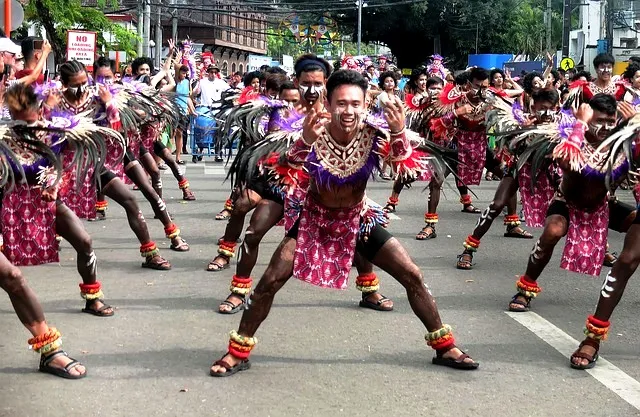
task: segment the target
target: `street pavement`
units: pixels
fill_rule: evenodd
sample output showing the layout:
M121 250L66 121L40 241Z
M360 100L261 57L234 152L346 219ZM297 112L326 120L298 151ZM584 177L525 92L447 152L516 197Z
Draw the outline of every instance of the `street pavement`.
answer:
M543 288L530 313L506 314L506 307L515 290L516 276L523 273L533 240L505 239L501 216L483 240L472 271L455 270L455 262L465 237L471 232L478 216L461 213L455 188L444 187L437 240L419 242L413 238L423 224L426 196L420 183L402 193L397 213L388 228L409 250L436 298L444 322L453 326L459 346L482 364L477 372L461 372L431 365L432 350L423 341L425 330L410 310L403 287L378 269L384 295L395 300L394 312L377 312L357 307L360 295L351 281L347 291L323 290L292 280L278 293L271 314L257 334L260 341L252 356L253 368L230 378L210 378L209 366L225 352L229 330L237 328L241 315L227 316L216 313L219 302L226 296L233 269L211 274L203 269L215 254L217 238L223 234L225 223L213 220L230 191L221 163L191 164L184 166L198 201L182 202L177 185L167 170L164 179L165 199L192 251L174 254L148 204L137 194L152 235L174 267L170 272L158 272L140 268L138 245L121 208L111 202L107 221L84 224L92 235L107 302L117 308L114 318L98 318L82 313L73 249L63 242L60 263L22 269L43 305L48 322L62 330L65 350L88 366L88 378L72 382L37 372L38 356L27 349L28 333L20 324L7 297L0 297L0 416L42 417L107 416L393 416L627 416L640 414L640 378L638 314L640 292L633 279L615 315L609 340L603 345L601 362L591 373L570 369L568 357L581 339L584 322L596 302L602 279L574 274L559 269L560 244L540 281ZM260 277L284 232L279 226L264 238L254 276ZM368 197L384 205L392 183L377 180L369 185ZM475 189L477 206L484 209L491 199L498 182L485 182ZM610 231L611 249L621 251L624 236ZM629 192L619 193L623 200L632 201ZM541 230L531 230L537 238Z

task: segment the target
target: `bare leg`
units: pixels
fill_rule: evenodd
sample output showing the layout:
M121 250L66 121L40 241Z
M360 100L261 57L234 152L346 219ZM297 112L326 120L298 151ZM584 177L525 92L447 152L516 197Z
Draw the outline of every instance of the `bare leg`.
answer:
M271 259L270 264L250 297L249 307L244 311L239 328L238 333L243 336L248 337L253 337L261 324L265 320L268 315L276 293L281 289L291 276L293 272L293 263L296 244L296 240L289 237L285 237L276 250ZM241 360L227 353L222 360L233 366L237 365ZM216 365L211 368L212 373L222 373L226 372L226 368Z
M0 251L0 286L8 295L16 313L20 321L31 334L34 337L42 335L49 331L41 305L32 289L28 285L20 270L9 262L5 256ZM65 355L58 355L51 361L50 365L62 369L70 363L72 359ZM74 376L79 376L86 373L86 368L81 365L70 368L69 373Z
M260 243L265 234L274 227L283 216L284 210L282 205L271 200L263 199L258 204L250 219L250 223L246 231L243 243L240 252L236 269L236 276L244 278L250 278L254 267L257 261ZM235 307L243 303L245 296L233 290L231 293L219 307L220 313L228 313ZM229 305L230 302L233 306Z
M545 226L542 235L535 244L529 257L525 275L528 281L535 283L548 263L552 256L555 247L560 239L565 236L568 230L568 220L562 215L554 214L546 217ZM517 294L514 300L518 300L523 303L528 303L529 301L523 294ZM515 304L512 302L509 307L517 311L522 304Z
M141 245L149 244L151 240L144 217L133 194L119 178L115 178L103 187L103 192L125 209L129 225L136 236ZM147 257L146 261L148 265L161 265L165 268L170 268L170 264L158 253Z
M618 259L606 277L602 287L597 306L593 317L603 322L609 322L611 316L622 297L627 284L629 280L640 264L640 224L634 224L628 229L625 239L623 248ZM589 345L584 345L578 350L592 356L596 353L596 348ZM586 366L588 362L586 358L572 357L572 363L579 365Z
M222 240L231 244L235 245L242 232L244 224L244 220L248 212L254 209L261 200L261 196L254 191L248 189L244 189L238 192L238 197L234 202L234 206ZM219 249L219 254L211 261L207 267L207 271L215 271L220 270L226 266L229 262L229 256L221 253Z
M404 248L397 239L391 237L380 249L373 260L373 264L381 268L392 276L405 288L411 308L429 332L442 328L442 322L434 299L424 283L422 274L417 265L413 262ZM454 348L444 353L443 357L447 358L456 359L463 354L458 348ZM470 358L463 360L470 363L474 361Z
M162 198L162 183L161 174L159 169L152 155L148 152L141 152L139 160L145 170L151 178L151 183L153 188L159 197Z
M92 247L92 242L91 238L76 215L65 205L61 203L56 206L56 220L55 224L57 233L71 244L77 253L77 269L82 279L84 284L96 284L97 260ZM87 303L92 309L97 310L103 307L104 303L98 299ZM113 314L113 309L110 307L102 312L106 315Z

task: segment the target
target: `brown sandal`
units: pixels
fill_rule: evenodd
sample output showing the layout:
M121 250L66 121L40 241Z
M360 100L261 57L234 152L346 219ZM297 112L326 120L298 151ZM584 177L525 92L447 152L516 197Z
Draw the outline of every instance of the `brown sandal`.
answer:
M578 349L572 354L570 360L570 364L571 368L576 369L582 370L591 369L595 366L597 361L599 357L599 350L600 344L596 341L588 338L581 342ZM596 350L593 356L586 353L579 351L584 345L592 347ZM585 365L579 364L574 363L573 358L585 359L589 362Z
M231 216L230 210L224 209L216 215L215 220L229 220Z
M472 204L466 204L468 205L464 205L462 210L460 212L472 214L477 214L481 213L481 210L477 208Z
M230 268L230 259L227 257L223 255L218 255L209 263L206 269L206 271L211 272L217 272ZM227 262L226 263L222 264L218 261L219 259L223 259Z
M190 248L187 242L182 238L178 236L176 239L179 239L179 243L177 245L172 242L170 249L179 252L186 252L190 250Z
M188 201L195 201L196 199L196 197L194 193L189 189L184 189L183 192L183 200Z
M424 240L433 239L437 237L437 232L436 234L435 226L432 224L426 224L416 236L416 240ZM429 230L431 230L431 233L428 233Z
M462 254L458 255L458 259L456 267L458 269L465 270L469 270L473 269L473 253L463 252ZM467 257L467 259L464 258Z

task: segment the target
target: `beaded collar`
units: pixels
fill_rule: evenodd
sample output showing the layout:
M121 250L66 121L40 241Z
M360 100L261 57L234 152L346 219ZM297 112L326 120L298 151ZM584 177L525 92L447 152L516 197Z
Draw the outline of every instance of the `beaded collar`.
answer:
M329 189L350 184L360 184L367 181L378 164L379 155L375 152L379 139L384 135L381 131L368 124L363 124L354 138L346 145L339 145L327 132L317 140L307 160L307 168L318 186Z

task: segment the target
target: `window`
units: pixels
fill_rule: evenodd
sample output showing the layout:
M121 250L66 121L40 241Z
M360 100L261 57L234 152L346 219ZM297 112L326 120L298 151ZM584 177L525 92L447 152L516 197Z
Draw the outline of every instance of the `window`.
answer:
M225 30L226 36L226 41L229 41L230 43L231 39L231 33L228 29L226 32Z
M239 72L243 74L244 74L244 66L241 62L239 65Z
M236 70L236 63L232 63L232 74L235 74Z
M228 62L226 61L224 61L221 69L222 75L226 77L227 75L228 77Z

